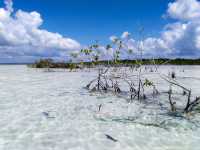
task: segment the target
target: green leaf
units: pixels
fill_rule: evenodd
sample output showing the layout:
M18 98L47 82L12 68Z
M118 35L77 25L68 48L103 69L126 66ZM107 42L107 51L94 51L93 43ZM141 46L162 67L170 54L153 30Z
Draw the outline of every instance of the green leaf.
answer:
M145 81L143 85L146 86L153 86L153 82L147 79L145 79Z

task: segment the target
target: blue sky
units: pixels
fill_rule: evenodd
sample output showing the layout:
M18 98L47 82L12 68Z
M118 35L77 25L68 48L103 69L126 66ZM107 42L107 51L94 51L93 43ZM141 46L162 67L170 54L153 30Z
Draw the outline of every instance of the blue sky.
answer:
M41 14L44 21L42 28L48 29L50 31L54 32L58 32L68 37L78 40L82 44L87 44L91 43L91 40L99 40L104 42L108 42L108 37L114 34L120 35L124 31L128 31L132 33L137 37L137 31L140 25L144 26L145 30L145 34L149 36L157 36L167 21L160 16L165 13L168 4L170 0L27 0L14 0L14 9L16 10L21 9L28 12L35 11L39 12ZM1 6L4 6L3 1L1 1Z
M102 54L102 59L105 51L105 44L109 43L114 36L125 37L124 42L126 49L123 53L123 58L128 56L126 50L131 48L137 56L138 46L142 45L145 57L169 57L200 58L200 0L55 0L0 0L0 63L5 62L32 62L41 58L51 58L59 60L67 60L70 53L75 52L83 48L92 43L96 40L100 41ZM138 31L141 26L144 28L144 39L140 38ZM131 37L126 37L126 35L131 35ZM115 49L111 49L113 52Z

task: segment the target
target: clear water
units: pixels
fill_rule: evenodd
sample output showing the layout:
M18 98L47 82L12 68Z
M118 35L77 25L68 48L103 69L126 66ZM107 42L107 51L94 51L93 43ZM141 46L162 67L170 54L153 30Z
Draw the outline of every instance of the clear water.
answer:
M141 103L135 102L131 104L127 102L124 98L118 98L110 94L103 95L90 93L83 88L87 83L95 77L95 72L71 72L60 70L53 72L44 72L43 70L31 69L24 66L0 66L0 150L112 150L150 150L199 150L200 144L200 113L192 116L178 116L176 117L169 115L167 105L162 109L156 105L146 105ZM167 72L169 68L175 69L180 76L186 76L182 80L187 86L191 87L196 95L200 92L199 88L200 86L200 66L190 66L178 67L164 66L160 71ZM106 137L106 133L119 141L115 142ZM101 112L97 112L100 104L102 104ZM161 100L166 98L166 96L158 98ZM162 89L166 86L163 82Z

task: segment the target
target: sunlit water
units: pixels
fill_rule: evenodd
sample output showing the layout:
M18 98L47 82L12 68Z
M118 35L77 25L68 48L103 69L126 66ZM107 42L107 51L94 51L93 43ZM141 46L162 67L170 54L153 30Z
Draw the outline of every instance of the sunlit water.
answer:
M28 68L25 66L0 66L0 150L112 150L151 150L199 150L200 144L200 113L193 116L173 116L169 114L168 104L162 107L155 105L140 103L136 101L128 104L126 99L117 97L110 94L100 94L90 93L83 87L91 80L95 78L95 73L83 71L81 72L70 72L61 70L54 72L45 72L42 70ZM189 87L193 89L194 95L200 94L200 67L196 66L173 67L165 66L160 69L165 72L170 68L176 70L178 75L186 77L182 81ZM108 135L119 141L115 142L105 136ZM99 105L103 105L100 112L98 110ZM159 100L165 99L165 96L160 96ZM164 90L165 85L161 85Z

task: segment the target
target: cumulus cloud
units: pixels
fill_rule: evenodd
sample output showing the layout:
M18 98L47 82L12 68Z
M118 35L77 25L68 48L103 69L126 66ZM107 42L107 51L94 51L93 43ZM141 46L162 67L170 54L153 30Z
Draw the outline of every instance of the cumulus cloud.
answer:
M128 42L129 47L136 50L137 52L139 44L142 43L142 48L146 57L196 57L200 57L200 2L196 0L176 0L175 2L169 3L168 8L166 13L168 17L174 19L174 23L167 24L163 29L159 38L150 37L145 39L142 41L138 41L134 39L129 39ZM123 37L128 34L126 33L127 32L123 33L121 37Z
M169 3L167 12L169 16L170 17L176 19L176 21L177 22L166 25L163 31L161 36L161 40L163 40L168 48L169 49L171 50L172 55L183 56L183 57L187 56L192 57L199 57L200 55L200 2L196 0L177 0L173 3Z
M184 20L193 20L200 19L200 5L199 1L195 0L176 0L175 2L171 3L169 3L167 12L169 16L175 19Z
M13 2L10 0L5 0L6 8L0 8L0 52L2 56L10 58L17 57L30 57L34 58L47 57L62 57L66 51L70 50L79 49L81 45L76 41L72 39L63 37L60 33L53 33L46 30L40 28L43 22L43 20L38 12L35 11L31 12L26 12L21 10L17 10L14 14L13 11L13 6L12 8Z
M41 57L52 57L58 59L62 58L66 58L66 52L72 50L80 48L80 44L76 41L72 39L63 37L61 34L55 33L50 32L46 30L40 28L43 23L43 19L39 13L35 11L31 12L26 12L22 10L13 11L13 4L12 0L4 0L6 8L0 8L0 59L2 60L5 58L12 59L16 61L18 57L19 59L24 61L29 60L34 60ZM125 50L132 49L134 53L138 53L138 47L142 47L144 55L147 57L200 57L200 1L196 0L176 0L168 4L168 8L165 15L169 18L175 22L168 24L163 28L159 37L149 37L139 42L137 39L130 38L130 33L126 31L119 37L125 42L125 46L123 53L123 58L127 57L127 52ZM113 54L115 50L111 48L109 52L103 47L101 47L101 51L102 51L105 59L107 53ZM113 42L117 42L119 38L115 36L111 36L110 39Z

